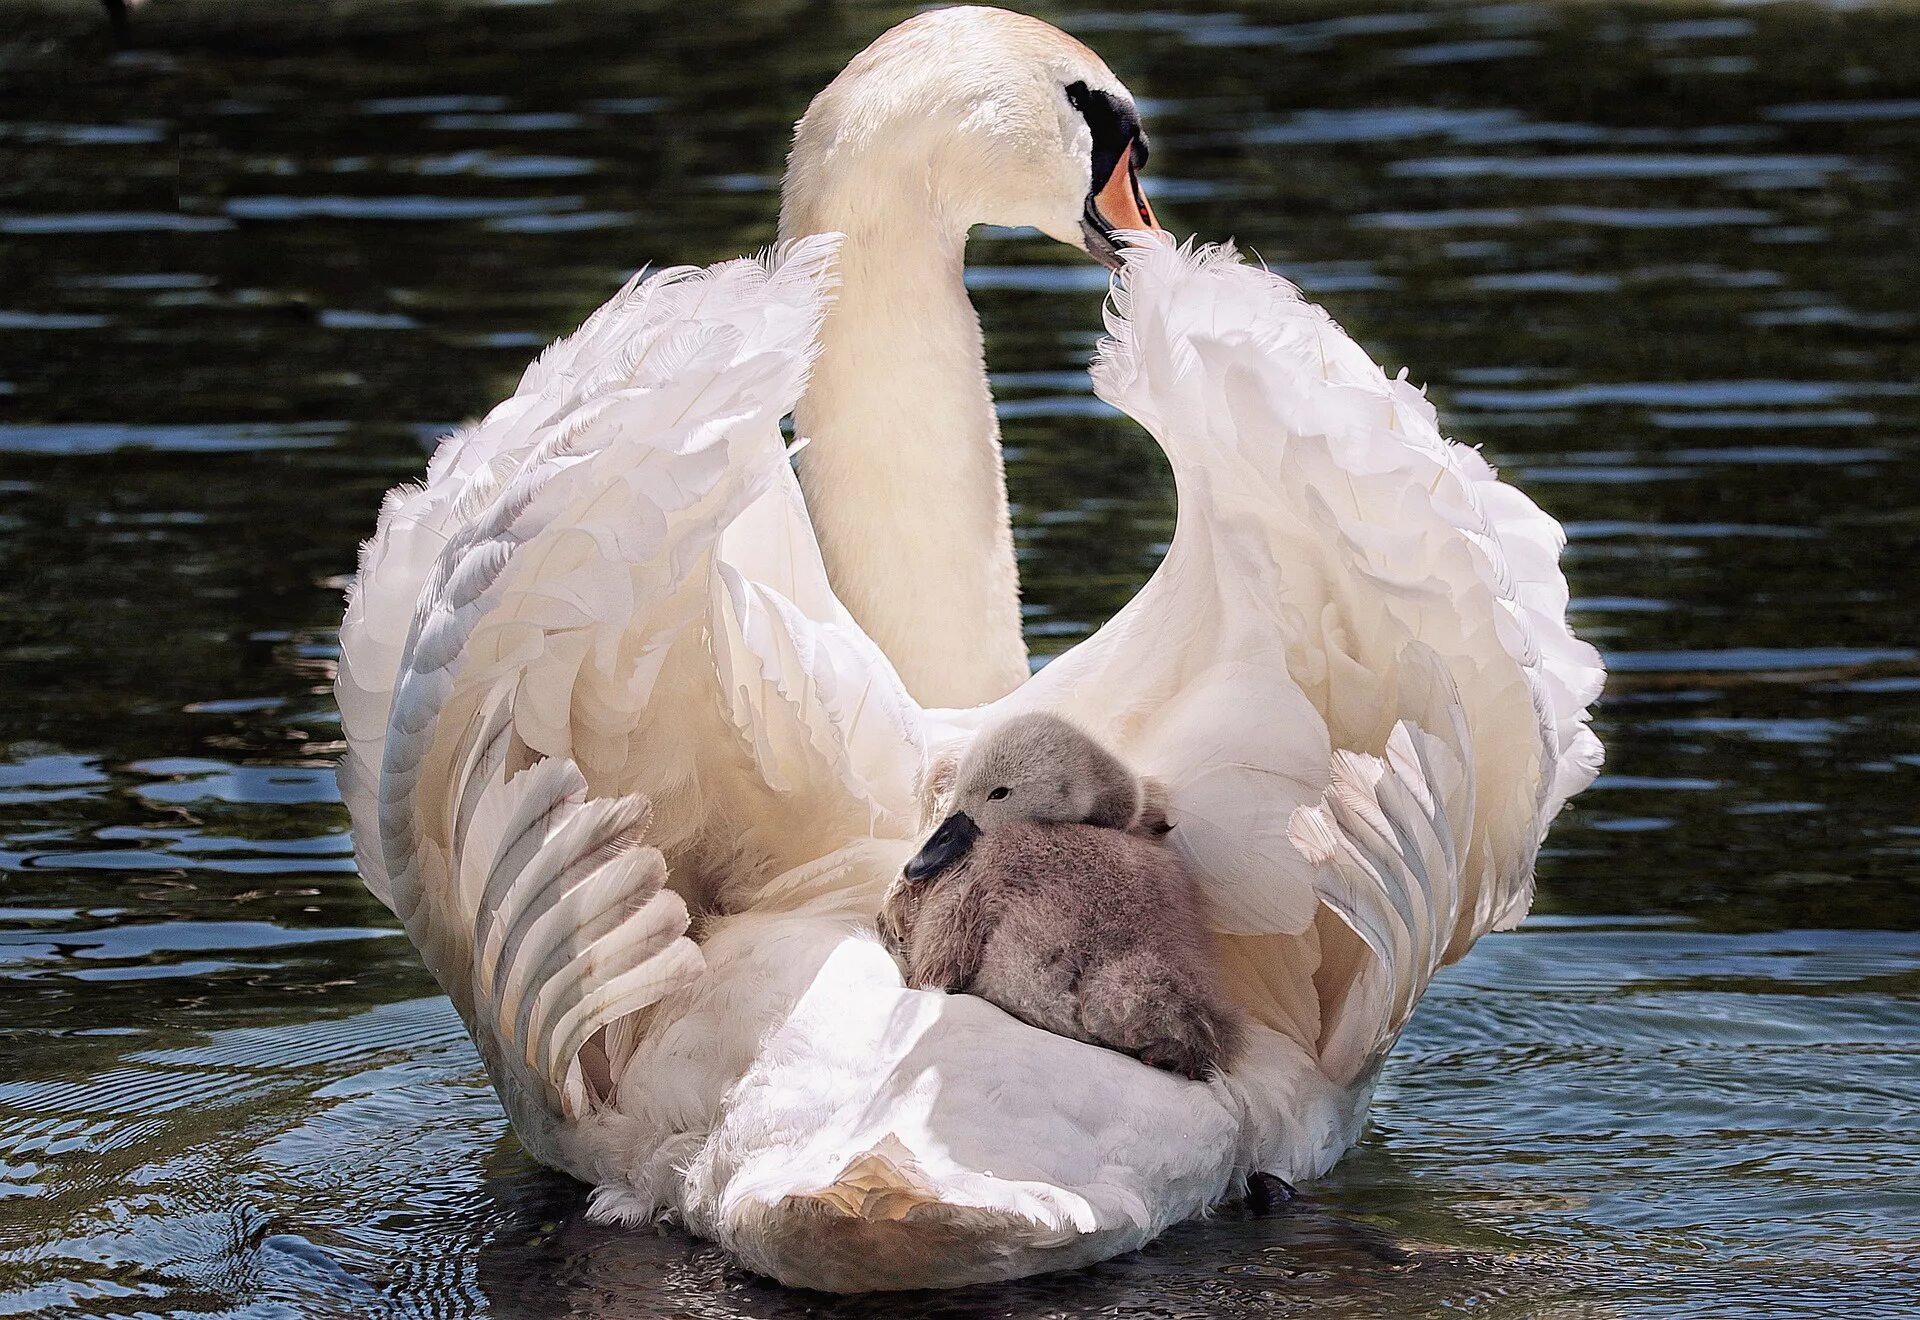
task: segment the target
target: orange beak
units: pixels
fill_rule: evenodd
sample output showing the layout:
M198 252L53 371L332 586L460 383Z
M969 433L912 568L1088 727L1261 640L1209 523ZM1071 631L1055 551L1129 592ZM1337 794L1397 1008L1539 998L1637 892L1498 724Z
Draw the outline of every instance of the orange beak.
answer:
M1134 162L1135 153L1131 142L1128 149L1121 153L1110 175L1097 190L1089 195L1083 218L1083 229L1090 254L1112 269L1118 269L1121 263L1114 235L1121 231L1146 231L1163 233L1140 184Z

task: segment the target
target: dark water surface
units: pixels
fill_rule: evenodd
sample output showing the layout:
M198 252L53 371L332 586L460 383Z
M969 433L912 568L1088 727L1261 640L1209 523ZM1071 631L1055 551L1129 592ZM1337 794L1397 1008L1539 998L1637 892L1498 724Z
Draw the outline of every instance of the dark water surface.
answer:
M1239 238L1334 311L1385 362L1430 383L1454 434L1483 446L1568 525L1576 617L1615 671L1600 717L1609 773L1562 821L1543 860L1540 915L1442 977L1389 1067L1368 1140L1289 1215L1188 1225L1146 1252L1076 1275L916 1302L851 1302L851 1315L1695 1315L1911 1315L1920 1287L1920 310L1920 9L1499 4L1422 9L1308 2L1235 13L1205 4L1038 10L1094 44L1139 93L1156 141L1149 187L1173 228ZM737 1274L683 1235L589 1227L580 1188L531 1164L512 1140L452 1014L357 879L329 769L340 731L328 697L340 587L383 489L421 469L424 441L503 394L526 359L646 261L711 261L769 240L786 126L844 59L906 8L887 5L152 2L133 51L111 53L87 4L0 1L0 1314L806 1316L832 1307ZM1089 399L1082 367L1099 325L1100 271L1032 236L984 234L972 273L998 377L1036 651L1071 645L1143 581L1171 531L1170 482L1151 441Z

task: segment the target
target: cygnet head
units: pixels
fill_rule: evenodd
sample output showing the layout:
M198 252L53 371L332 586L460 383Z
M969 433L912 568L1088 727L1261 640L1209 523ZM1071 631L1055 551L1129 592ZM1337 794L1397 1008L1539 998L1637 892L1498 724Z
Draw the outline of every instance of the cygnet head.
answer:
M837 230L856 240L918 227L957 247L973 225L1030 226L1117 268L1116 232L1158 228L1136 175L1147 159L1147 142L1131 95L1093 51L1039 19L998 9L968 6L926 12L897 25L857 56L813 102L798 125L783 189L782 237Z
M907 880L930 880L963 858L978 839L1014 825L1033 823L1079 823L1120 830L1131 828L1141 812L1142 790L1138 777L1110 751L1069 721L1048 712L1018 716L980 735L958 768L949 814L904 870Z

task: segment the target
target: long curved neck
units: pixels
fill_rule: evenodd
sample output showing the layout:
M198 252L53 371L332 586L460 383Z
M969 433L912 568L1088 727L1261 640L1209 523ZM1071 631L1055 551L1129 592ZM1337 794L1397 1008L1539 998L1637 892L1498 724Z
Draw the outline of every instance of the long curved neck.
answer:
M997 424L984 364L981 330L963 281L965 231L952 232L934 213L897 201L901 189L847 187L813 205L789 200L782 213L782 239L831 230L844 231L839 294L822 330L820 354L795 415L796 434L808 441L798 458L798 473L832 586L849 611L894 663L908 689L924 706L963 707L997 699L1021 684L1029 674L1021 627L1017 573Z

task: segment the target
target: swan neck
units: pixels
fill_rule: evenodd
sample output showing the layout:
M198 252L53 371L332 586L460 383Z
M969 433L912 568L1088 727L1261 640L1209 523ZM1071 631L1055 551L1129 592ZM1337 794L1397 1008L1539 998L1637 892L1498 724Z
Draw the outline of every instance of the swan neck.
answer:
M889 657L914 698L926 706L967 707L1003 697L1028 677L1003 462L978 319L964 285L965 228L944 223L934 212L861 214L849 207L804 208L790 204L783 213L783 240L835 228L847 235L839 261L840 289L822 330L819 357L795 415L796 435L806 440L797 470L830 580L849 612ZM857 205L899 193L898 183L858 190Z

